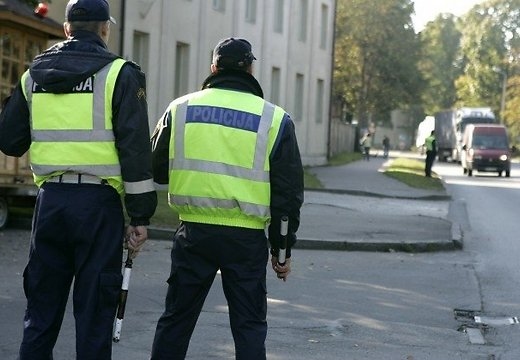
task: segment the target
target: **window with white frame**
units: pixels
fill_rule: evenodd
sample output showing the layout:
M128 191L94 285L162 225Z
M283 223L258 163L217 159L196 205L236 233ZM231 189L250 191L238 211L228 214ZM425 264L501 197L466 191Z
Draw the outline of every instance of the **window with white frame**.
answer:
M304 75L302 74L297 73L296 76L295 82L294 99L294 111L293 111L295 118L295 120L300 121L303 119L303 108L304 86Z
M184 95L189 92L188 84L189 74L189 58L190 48L189 44L178 42L176 45L175 63L174 86L174 92L173 97L176 98Z
M254 23L256 22L257 2L256 0L246 0L246 9L245 18L246 22L255 24Z
M307 28L308 6L308 0L300 0L300 4L299 2L300 8L299 14L300 16L298 26L298 40L304 42L306 41L307 37Z
M149 34L144 32L134 31L133 38L133 49L132 58L141 68L144 73L148 73L149 69L149 43L150 39Z
M327 41L328 24L328 20L329 12L328 7L326 4L322 4L321 9L321 17L320 38L320 48L325 50Z
M273 31L277 33L283 33L284 11L284 0L275 0L274 14L273 21Z
M271 94L270 101L276 104L280 104L280 97L281 77L281 73L280 68L276 67L273 67L271 73Z
M213 9L222 12L224 12L226 7L225 4L226 6L225 0L213 0Z
M315 119L316 123L321 123L323 122L324 100L324 80L320 79L317 80L316 94L315 115Z

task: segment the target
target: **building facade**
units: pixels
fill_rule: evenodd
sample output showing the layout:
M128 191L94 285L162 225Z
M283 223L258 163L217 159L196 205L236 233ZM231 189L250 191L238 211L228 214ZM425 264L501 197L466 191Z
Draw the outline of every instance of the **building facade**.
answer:
M251 41L255 55L254 74L261 84L266 99L283 107L291 116L295 123L302 159L305 165L317 165L326 163L329 137L329 110L332 75L334 36L335 0L110 0L111 12L118 22L113 27L109 46L112 51L138 63L147 75L149 114L152 129L171 99L199 89L203 81L209 74L213 48L219 40L228 37L241 37ZM53 0L49 16L63 22L66 0Z

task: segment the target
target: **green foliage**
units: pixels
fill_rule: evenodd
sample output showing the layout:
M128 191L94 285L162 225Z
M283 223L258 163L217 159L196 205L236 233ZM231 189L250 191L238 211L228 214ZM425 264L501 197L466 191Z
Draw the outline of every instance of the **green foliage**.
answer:
M363 155L361 153L357 152L345 152L336 155L330 158L328 162L329 167L330 166L334 166L343 165L356 161L361 160Z
M504 68L503 62L507 54L505 33L502 24L498 22L498 17L492 15L499 3L504 3L508 0L501 0L496 2L490 2L478 5L461 19L461 50L464 75L459 78L456 83L458 95L458 105L471 106L491 106L498 110L500 102L501 87L500 76L493 69L497 67Z
M333 98L345 105L350 113L356 117L362 126L366 126L370 115L377 115L379 120L388 121L390 111L402 106L418 102L422 82L416 66L419 54L419 43L411 22L413 7L410 0L339 0L337 8L335 60Z
M520 114L518 110L520 107L520 75L516 75L509 79L508 86L508 100L506 104L504 116L505 124L507 125L512 145L516 145L518 149L520 142Z
M462 70L458 62L459 54L459 48L461 33L456 27L456 20L454 16L450 14L441 14L433 21L427 24L425 28L420 34L422 51L419 63L419 67L427 85L422 93L422 97L425 110L428 114L432 114L443 109L451 108L455 103L457 99L455 84L455 80L462 74Z
M319 189L323 188L323 186L317 177L306 169L304 169L304 187L310 189Z
M470 11L460 18L444 14L428 24L420 35L422 44L420 69L427 85L422 94L423 103L427 113L432 114L439 109L462 106L490 106L508 127L513 143L518 144L520 135L520 117L517 112L520 106L520 32L520 0L487 0L473 7ZM505 103L505 111L501 113L502 88L504 80L507 80Z

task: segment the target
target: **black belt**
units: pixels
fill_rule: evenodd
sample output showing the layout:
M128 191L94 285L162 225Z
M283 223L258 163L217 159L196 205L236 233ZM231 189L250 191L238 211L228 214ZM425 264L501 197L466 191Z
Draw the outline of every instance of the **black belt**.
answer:
M96 184L100 185L109 183L107 181L96 176L84 174L64 174L47 179L46 182L58 183L79 184Z

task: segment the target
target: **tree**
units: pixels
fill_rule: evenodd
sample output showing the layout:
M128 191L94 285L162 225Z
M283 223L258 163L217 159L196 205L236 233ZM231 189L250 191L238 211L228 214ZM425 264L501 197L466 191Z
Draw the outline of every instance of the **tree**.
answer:
M520 0L491 0L476 6L462 18L461 29L463 35L461 45L461 51L463 55L464 71L465 75L456 82L459 94L459 103L470 104L480 103L490 105L499 113L502 94L502 84L503 76L509 78L518 73L519 61L519 42L520 30L518 26L520 22ZM500 114L500 118L504 118L505 114Z
M498 110L500 102L500 80L493 68L500 65L506 54L505 39L502 27L488 12L489 5L483 4L476 7L462 18L461 27L462 36L461 43L462 63L464 74L457 81L458 105L475 106L491 106Z
M500 63L495 66L499 68L502 73L506 75L508 80L506 85L505 102L505 111L499 115L508 128L511 139L516 144L520 143L520 118L518 111L520 104L520 4L520 0L495 0L490 2L490 14L496 23L500 24L504 36L503 40L505 44L506 54Z
M404 107L418 102L422 82L417 66L419 43L411 22L412 4L409 0L339 0L337 8L334 87L333 97L345 107L351 114L357 118L362 127L366 127L375 117L384 122L388 122L390 118L390 111L398 107Z
M421 71L428 85L423 94L423 101L428 112L434 112L438 107L479 106L488 106L493 108L503 122L508 125L512 138L520 137L520 118L516 115L520 100L520 91L516 88L520 78L520 9L520 0L489 0L474 7L459 20L450 15L442 15L428 25L421 35L423 49L420 64ZM505 111L501 112L502 88L503 82L508 79L505 97Z
M427 24L424 30L420 33L421 45L421 58L419 62L419 68L425 81L425 86L422 96L423 104L427 114L432 114L443 109L451 108L455 103L457 99L457 94L455 84L456 79L463 74L459 60L460 56L459 49L461 35L460 31L456 28L456 19L454 15L450 14L440 14L435 20Z
M504 116L505 123L508 127L509 133L511 139L514 144L520 144L520 115L518 111L520 108L520 75L516 75L509 79L509 83L508 100L506 104Z

